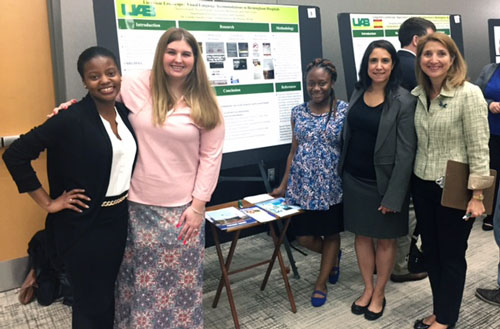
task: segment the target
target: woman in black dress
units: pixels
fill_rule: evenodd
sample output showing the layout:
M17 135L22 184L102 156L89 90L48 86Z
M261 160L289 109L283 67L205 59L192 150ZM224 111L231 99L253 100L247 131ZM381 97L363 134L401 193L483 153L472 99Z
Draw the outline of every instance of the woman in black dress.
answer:
M363 314L367 320L375 320L383 314L385 303L385 287L393 268L396 250L396 238L408 234L409 210L409 195L408 191L416 145L416 138L413 120L416 99L406 90L399 86L398 71L399 60L392 44L384 40L379 40L371 43L365 51L359 74L360 79L351 98L346 121L344 127L344 143L341 161L343 172L344 204L344 221L345 229L356 234L355 245L359 268L365 285L364 292L352 305L351 311L355 314ZM375 285L373 275L375 267L378 271Z

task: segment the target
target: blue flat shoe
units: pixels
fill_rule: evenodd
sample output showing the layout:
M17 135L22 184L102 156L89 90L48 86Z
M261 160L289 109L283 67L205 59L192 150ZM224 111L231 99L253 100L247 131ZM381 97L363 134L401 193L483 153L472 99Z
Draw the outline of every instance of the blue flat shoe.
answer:
M333 266L328 279L329 283L334 284L335 284L338 282L340 274L340 261L342 253L341 249L340 251L339 249L338 256L338 266Z
M319 307L325 304L325 303L327 299L327 293L317 290L315 290L312 295L311 299L311 303L313 307ZM324 297L314 297L315 293Z

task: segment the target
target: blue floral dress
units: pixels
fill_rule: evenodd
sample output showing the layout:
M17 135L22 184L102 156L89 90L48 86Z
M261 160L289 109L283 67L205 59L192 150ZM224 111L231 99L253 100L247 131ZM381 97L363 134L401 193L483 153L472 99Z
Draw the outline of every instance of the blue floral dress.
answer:
M328 210L330 206L342 203L342 182L338 172L338 166L341 149L341 134L348 104L338 99L336 116L331 115L328 121L328 113L319 115L312 113L307 103L300 104L292 109L291 117L294 125L294 135L298 143L298 147L291 166L286 195L287 203L298 205L305 210Z

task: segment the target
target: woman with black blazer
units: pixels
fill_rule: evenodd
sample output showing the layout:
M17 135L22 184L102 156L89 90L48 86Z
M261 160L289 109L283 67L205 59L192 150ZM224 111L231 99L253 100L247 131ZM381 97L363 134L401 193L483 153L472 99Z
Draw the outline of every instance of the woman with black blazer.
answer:
M416 99L406 90L399 86L398 71L399 60L392 44L384 40L379 40L371 43L367 48L363 57L359 74L360 79L351 98L346 121L344 127L344 141L341 162L343 176L345 229L355 233L355 249L361 274L365 285L364 292L352 305L351 309L354 314L363 315L368 320L375 320L382 316L385 306L385 287L393 268L396 250L396 238L408 234L409 210L409 185L416 146L416 138L413 118ZM377 279L374 285L373 272L377 268Z
M39 205L49 213L46 220L46 230L49 237L48 250L53 252L52 259L57 266L63 266L68 275L74 296L72 328L112 328L114 311L114 284L122 258L127 234L128 211L126 198L137 148L133 131L127 118L128 110L123 104L114 102L120 90L121 80L115 57L109 50L99 47L93 47L83 51L78 60L78 69L88 93L83 99L72 106L72 110L61 113L23 135L5 151L3 158L21 193L27 192ZM47 166L50 194L42 187L30 163L43 151L47 149Z

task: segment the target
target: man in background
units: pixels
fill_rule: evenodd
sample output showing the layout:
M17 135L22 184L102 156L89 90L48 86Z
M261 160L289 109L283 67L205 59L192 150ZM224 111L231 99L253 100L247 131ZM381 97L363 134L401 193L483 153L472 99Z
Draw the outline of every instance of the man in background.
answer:
M436 31L436 27L431 21L418 17L411 17L402 23L399 29L398 36L401 45L401 49L397 54L400 60L401 78L401 86L410 91L417 86L415 71L416 59L416 50L419 39L428 34ZM392 282L402 282L420 280L427 277L427 272L415 273L411 273L408 269L408 258L412 236L414 233L416 225L416 219L414 214L410 214L409 227L409 231L408 235L397 239L397 251L394 269L390 278Z

